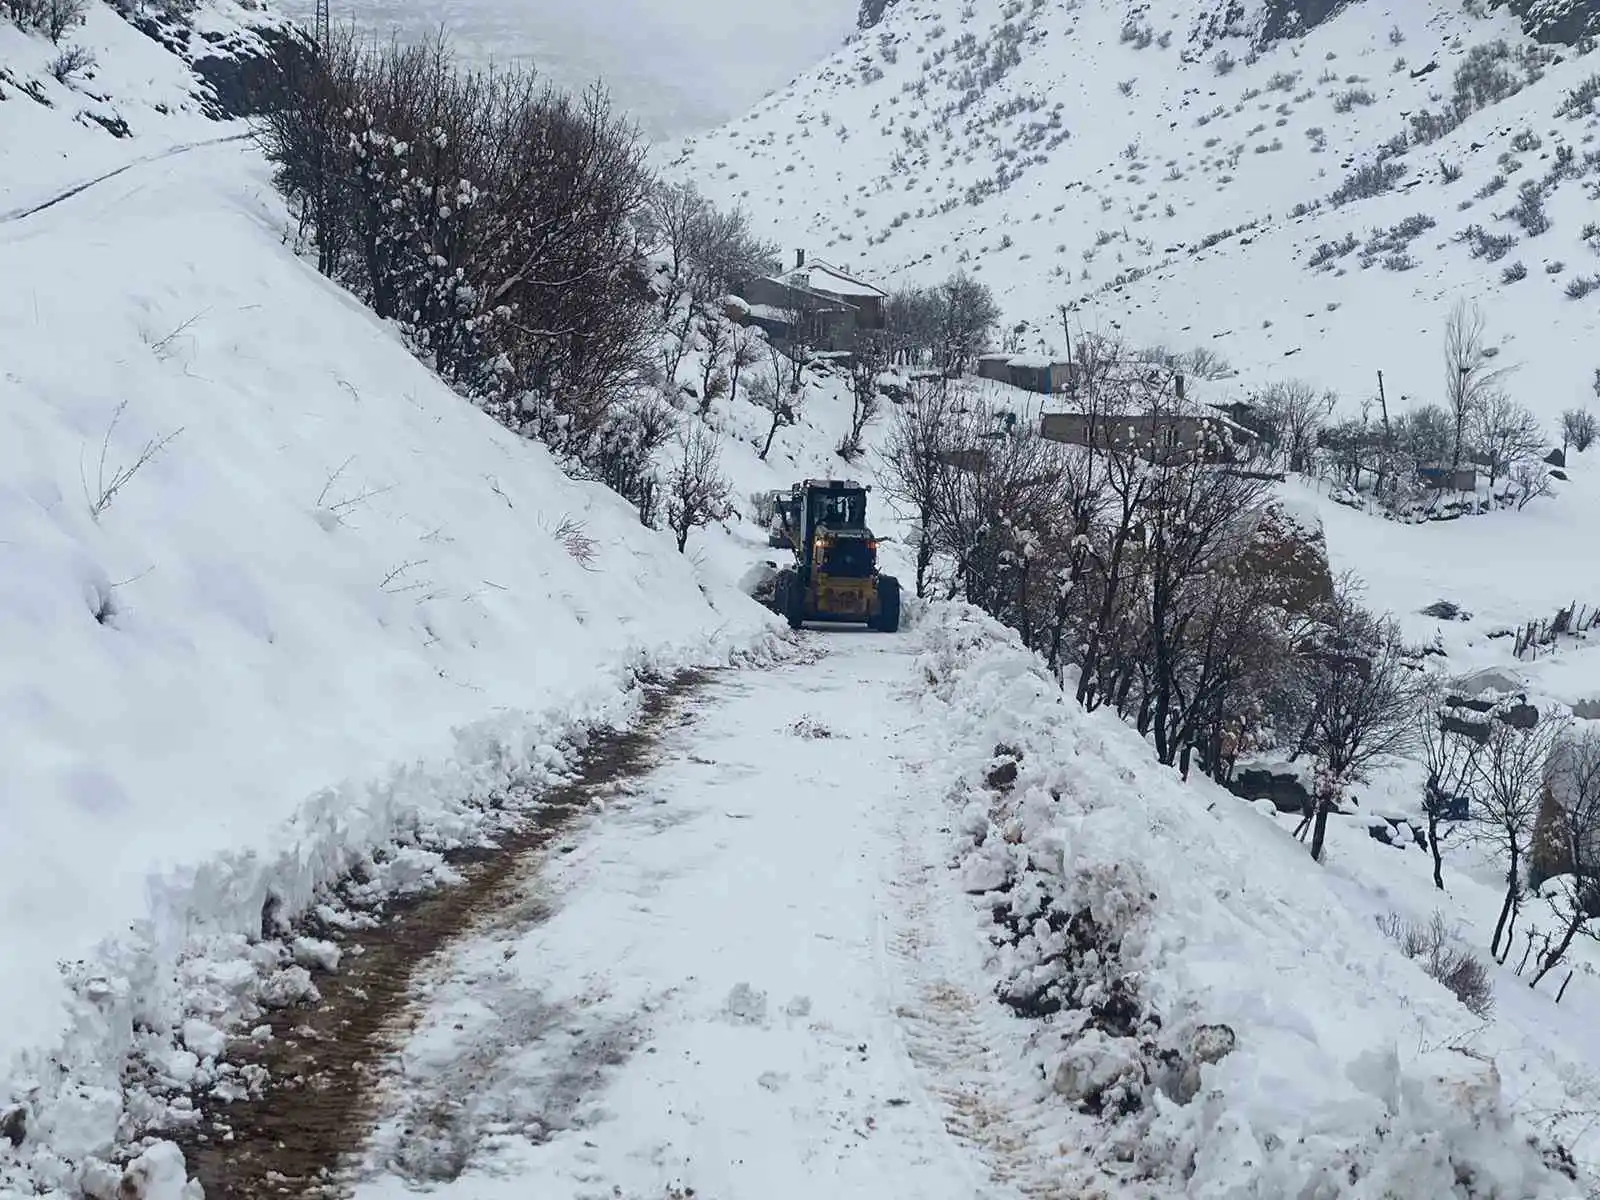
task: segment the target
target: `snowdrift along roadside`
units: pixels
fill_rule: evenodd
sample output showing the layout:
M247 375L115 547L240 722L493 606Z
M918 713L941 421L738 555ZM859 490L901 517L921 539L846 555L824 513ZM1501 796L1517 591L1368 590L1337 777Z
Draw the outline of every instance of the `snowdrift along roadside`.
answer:
M388 329L283 248L286 220L260 160L243 144L147 163L0 232L0 277L21 282L0 300L0 781L0 1113L22 1103L29 1133L19 1150L0 1145L0 1186L66 1186L77 1165L137 1129L145 1117L119 1090L121 1070L139 1035L167 1045L186 1020L217 1029L248 1008L262 978L245 956L270 894L285 917L311 901L317 888L387 844L441 846L476 836L486 796L560 771L585 727L628 720L639 676L777 650L774 619L733 589L706 577L608 491L564 478L545 453L469 408L416 362ZM398 888L434 869L427 855L391 858L376 886ZM193 1026L201 1083L215 1036ZM179 977L196 956L233 965Z
M1513 1117L1494 1062L1472 1052L1474 1020L1454 999L1350 912L1285 831L1207 781L1184 782L1151 760L1147 746L1112 715L1086 714L1063 696L1011 631L966 607L935 605L920 623L928 715L948 730L947 744L972 748L966 760L949 764L948 794L966 802L961 825L963 883L995 910L999 995L1042 1022L1030 1065L1071 1102L1105 1119L1100 1154L1138 1177L1168 1181L1194 1197L1562 1197L1582 1195L1559 1149L1541 1146Z

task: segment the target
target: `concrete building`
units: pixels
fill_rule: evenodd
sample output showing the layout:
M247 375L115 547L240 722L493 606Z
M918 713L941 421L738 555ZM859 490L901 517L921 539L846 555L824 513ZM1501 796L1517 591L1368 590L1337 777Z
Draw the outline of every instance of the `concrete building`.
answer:
M982 378L1004 383L1036 393L1050 395L1070 392L1075 376L1075 365L1069 361L1036 355L991 353L979 357L976 372Z
M1220 414L1094 414L1078 411L1045 413L1041 418L1040 434L1046 439L1090 447L1137 452L1153 461L1168 462L1192 458L1220 462L1243 462L1253 454L1258 435Z

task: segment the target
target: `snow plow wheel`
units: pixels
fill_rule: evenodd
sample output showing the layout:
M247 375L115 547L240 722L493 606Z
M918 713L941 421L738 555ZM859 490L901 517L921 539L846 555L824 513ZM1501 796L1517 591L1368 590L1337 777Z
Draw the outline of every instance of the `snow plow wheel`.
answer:
M879 607L878 617L870 623L872 628L883 632L894 633L898 631L900 622L901 597L898 580L891 576L880 576L878 583Z
M776 577L774 592L774 602L776 609L787 621L791 629L800 629L804 621L804 589L800 586L798 576L793 570L783 569Z

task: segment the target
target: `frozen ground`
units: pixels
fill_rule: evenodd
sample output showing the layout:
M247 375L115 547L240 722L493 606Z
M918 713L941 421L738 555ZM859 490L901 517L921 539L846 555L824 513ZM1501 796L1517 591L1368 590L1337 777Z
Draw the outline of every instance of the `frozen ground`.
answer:
M338 23L349 21L377 37L425 38L442 26L465 57L480 64L515 62L535 68L562 87L578 89L602 79L619 107L630 113L653 139L679 136L729 120L833 50L854 26L855 0L778 0L756 5L739 0L591 0L405 0L332 0L332 19ZM315 7L306 0L282 0L284 11L308 19Z

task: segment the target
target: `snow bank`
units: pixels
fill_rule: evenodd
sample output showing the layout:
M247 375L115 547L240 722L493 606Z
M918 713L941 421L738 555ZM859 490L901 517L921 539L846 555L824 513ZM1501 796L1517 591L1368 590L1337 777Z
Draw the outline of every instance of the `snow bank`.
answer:
M1541 1146L1517 1126L1494 1061L1473 1049L1474 1018L1343 905L1333 883L1279 827L1205 780L1186 783L1154 762L1137 735L1110 715L1088 715L1064 698L1012 632L967 608L939 604L924 615L920 635L927 711L966 752L948 766L952 793L964 798L962 878L996 912L1000 997L1044 1023L1032 1063L1065 1099L1103 1118L1101 1154L1205 1198L1441 1196L1564 1197L1582 1194L1563 1151Z
M643 676L778 652L777 621L731 587L701 573L609 491L562 477L542 448L517 438L453 396L369 313L284 249L287 218L247 143L150 160L125 144L126 171L36 215L0 223L0 482L0 979L0 1124L25 1140L0 1135L0 1189L79 1186L83 1167L163 1116L121 1082L134 1056L165 1081L227 1085L214 1060L225 1031L254 1008L308 988L318 948L262 945L263 927L301 912L330 880L365 865L374 888L398 892L438 878L440 850L484 836L487 800L510 791L529 797L566 767L588 728L630 720ZM97 7L88 30L106 61L138 64L146 39ZM29 117L12 128L42 162L72 113L9 97ZM102 147L70 172L78 179L115 165ZM27 158L8 138L0 175ZM144 1168L156 1189L167 1167L159 1152ZM0 56L9 56L16 32L0 22Z

